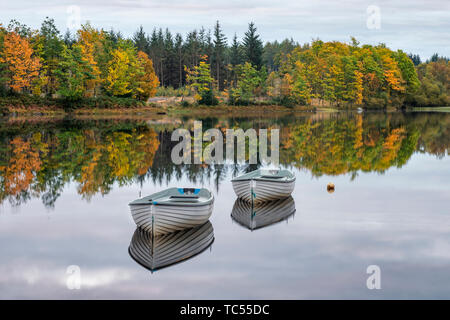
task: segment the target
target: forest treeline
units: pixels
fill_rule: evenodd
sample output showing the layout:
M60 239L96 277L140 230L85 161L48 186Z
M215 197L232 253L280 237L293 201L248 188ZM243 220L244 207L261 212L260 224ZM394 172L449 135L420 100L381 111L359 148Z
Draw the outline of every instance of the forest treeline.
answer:
M433 106L450 105L450 67L448 58L435 55L423 64L419 56L391 50L384 45L362 45L352 37L350 43L314 41L302 45L291 39L263 43L254 23L250 23L241 41L235 33L233 39L227 39L218 20L212 30L201 29L188 32L185 36L158 28L147 34L141 26L131 38L126 38L119 32L97 29L86 23L74 34L67 32L63 35L56 27L53 19L47 18L38 31L12 20L7 27L0 26L0 95L5 96L24 96L44 98L57 98L69 102L88 103L90 99L103 99L103 103L135 105L131 101L145 101L156 94L165 95L193 96L196 103L210 105L221 103L237 105L260 104L303 105L387 107L392 106Z

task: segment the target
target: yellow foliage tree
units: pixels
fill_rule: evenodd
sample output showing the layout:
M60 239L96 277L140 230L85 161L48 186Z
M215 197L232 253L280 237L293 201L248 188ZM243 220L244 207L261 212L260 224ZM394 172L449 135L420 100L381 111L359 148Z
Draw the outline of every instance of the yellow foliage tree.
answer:
M97 88L101 81L100 76L101 72L97 62L95 56L97 52L101 47L101 41L104 37L104 33L93 28L90 24L85 24L87 25L83 25L81 29L77 31L78 39L76 45L80 47L82 55L82 59L85 61L87 66L89 66L89 70L91 75L90 79L86 80L85 85L85 96L90 97L95 96Z
M279 75L275 72L271 72L268 77L266 81L267 89L267 93L269 97L274 98L279 98L281 94L281 80Z
M401 92L405 92L404 80L403 80L400 68L398 67L398 63L391 57L389 52L385 52L382 56L382 61L384 72L384 76L387 83L387 87L389 91L392 90Z
M359 71L355 71L355 84L354 82L355 90L355 96L354 100L355 104L362 104L363 100L363 74Z
M291 95L293 87L293 80L292 76L288 73L286 73L283 77L282 81L281 82L281 95L285 97L289 97Z
M132 85L133 71L132 64L134 64L131 57L126 50L119 48L113 51L111 60L108 67L108 73L106 79L106 87L107 91L116 96L123 96L132 93Z

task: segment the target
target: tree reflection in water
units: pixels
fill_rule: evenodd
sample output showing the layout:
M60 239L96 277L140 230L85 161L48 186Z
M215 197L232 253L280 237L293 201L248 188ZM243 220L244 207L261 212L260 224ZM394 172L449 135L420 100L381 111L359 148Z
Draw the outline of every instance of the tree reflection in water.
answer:
M171 141L171 132L181 125L191 130L194 119L186 118L163 121L125 120L118 119L102 120L83 120L19 121L12 119L2 121L0 129L0 202L7 200L14 205L19 205L32 198L40 197L47 207L53 207L65 185L72 181L76 183L78 192L86 200L97 194L107 194L115 183L120 186L136 183L144 184L149 181L161 185L170 183L185 177L193 184L202 184L213 181L217 190L227 176L234 176L243 171L247 172L256 169L261 165L237 164L233 163L206 165L174 165L170 158L172 147L177 143ZM289 116L274 118L203 118L203 131L213 127L223 129L230 128L280 128L280 163L282 167L306 169L314 176L351 174L353 179L361 172L383 172L392 167L400 167L406 164L414 152L428 153L441 158L447 156L450 145L450 115L443 113L378 113L354 114L350 113L318 114L311 115Z

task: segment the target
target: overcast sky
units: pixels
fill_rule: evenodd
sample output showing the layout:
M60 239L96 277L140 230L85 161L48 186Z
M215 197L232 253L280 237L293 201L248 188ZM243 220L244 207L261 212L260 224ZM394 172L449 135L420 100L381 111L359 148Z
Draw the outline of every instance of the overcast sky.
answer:
M349 41L350 36L354 36L362 43L376 44L382 42L392 48L420 54L423 61L436 51L441 55L450 56L450 0L367 1L345 0L340 1L322 0L292 0L282 1L264 0L260 1L250 0L175 0L171 1L159 0L8 0L0 0L0 22L6 24L12 19L16 19L37 29L46 16L53 17L61 30L67 29L67 24L75 21L70 14L71 6L77 6L80 10L80 23L89 21L96 27L119 30L126 35L130 35L141 25L149 32L155 27L169 28L173 32L179 32L184 35L192 29L201 27L212 28L216 20L220 21L227 36L230 40L236 31L240 39L247 28L247 23L254 20L264 41L281 40L287 37L303 43L313 39Z

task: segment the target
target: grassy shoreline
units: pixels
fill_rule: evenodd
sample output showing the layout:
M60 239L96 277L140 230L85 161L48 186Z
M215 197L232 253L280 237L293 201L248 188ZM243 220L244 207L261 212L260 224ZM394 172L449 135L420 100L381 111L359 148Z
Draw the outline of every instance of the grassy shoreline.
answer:
M242 114L276 113L303 112L307 112L316 111L318 108L311 106L297 106L290 108L277 105L252 105L244 106L222 105L211 106L197 105L184 106L178 105L161 106L161 105L150 104L150 105L130 107L125 107L119 106L112 108L90 107L68 110L61 107L51 106L38 106L34 105L28 106L10 106L4 107L3 114L11 116L18 115L92 115L101 114L108 115L131 114L175 114L179 115L190 114ZM330 107L326 110L332 110Z
M186 107L179 103L167 104L154 103L135 105L110 105L103 107L97 100L94 104L88 105L85 107L69 108L61 106L55 103L47 105L35 104L30 104L8 105L4 103L0 107L0 115L12 117L43 116L67 116L72 115L76 116L107 115L115 116L124 115L196 115L200 116L207 115L235 115L239 116L252 115L260 115L280 113L313 112L317 112L326 113L344 111L354 111L358 107L350 108L340 108L328 106L301 106L301 105L290 107L269 104L235 105L221 104L213 106L199 105L190 104ZM402 109L406 111L419 111L448 112L450 106L437 107L436 106L419 108L409 107ZM374 109L370 108L366 110L375 110L389 112L401 110L400 108L389 107L389 108Z

